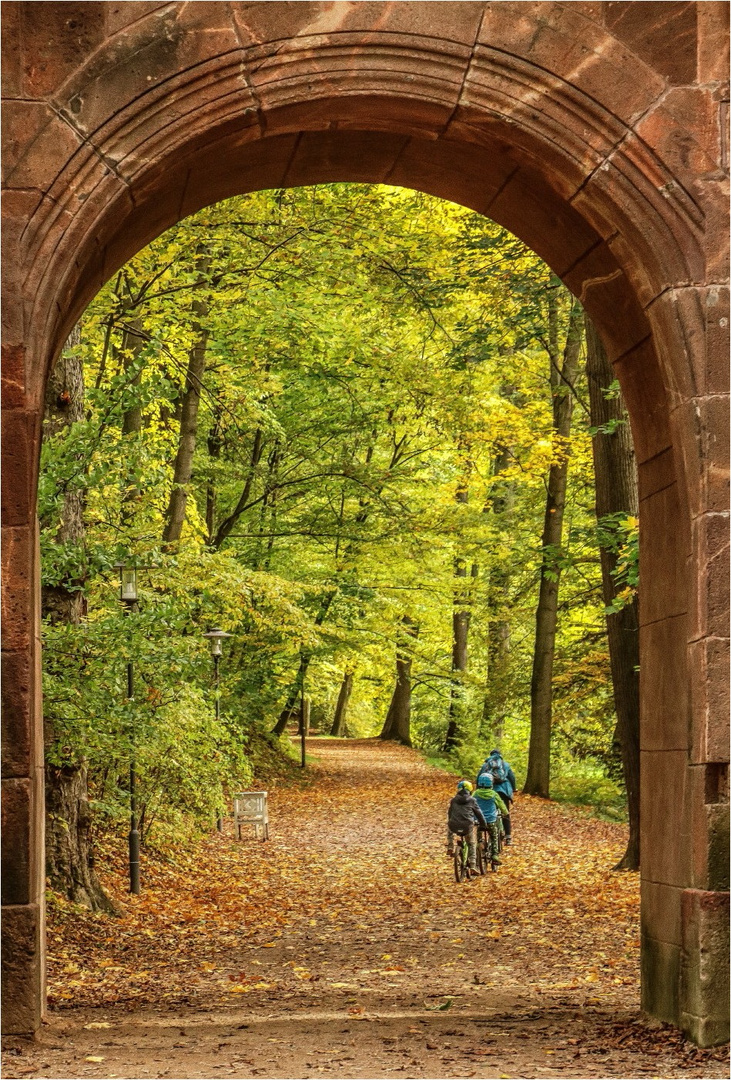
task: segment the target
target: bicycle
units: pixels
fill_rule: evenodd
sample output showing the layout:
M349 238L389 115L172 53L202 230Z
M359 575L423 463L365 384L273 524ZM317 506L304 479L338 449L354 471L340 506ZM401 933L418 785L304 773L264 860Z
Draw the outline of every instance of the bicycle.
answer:
M454 870L455 880L459 883L470 879L469 862L469 847L467 837L463 835L458 835L454 856Z
M489 867L493 872L497 872L499 866L493 861L492 844L491 838L487 830L480 829L478 837L477 852L477 867L480 874L484 875ZM502 824L502 817L498 815L498 849L497 856L502 851L504 844L504 828Z

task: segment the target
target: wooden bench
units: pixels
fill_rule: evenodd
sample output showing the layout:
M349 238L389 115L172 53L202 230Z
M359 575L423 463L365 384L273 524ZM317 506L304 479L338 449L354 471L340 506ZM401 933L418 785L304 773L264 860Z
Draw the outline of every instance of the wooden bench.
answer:
M253 825L255 838L265 840L269 839L267 798L268 792L244 792L234 795L234 827L235 835L238 840L242 840L242 826L248 824Z

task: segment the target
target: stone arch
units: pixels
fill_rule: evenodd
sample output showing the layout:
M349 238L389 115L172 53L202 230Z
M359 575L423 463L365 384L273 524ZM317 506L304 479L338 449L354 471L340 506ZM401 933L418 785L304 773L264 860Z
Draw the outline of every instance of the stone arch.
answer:
M727 6L720 3L607 4L586 2L320 3L20 3L9 6L5 29L7 79L4 376L4 647L7 729L3 793L11 842L4 888L7 978L5 1027L29 1031L38 1025L42 1001L42 752L34 511L43 392L47 372L74 321L101 285L138 249L178 219L217 199L256 189L342 180L397 183L456 201L496 219L531 245L579 296L600 329L628 401L639 459L644 590L641 603L643 800L643 1004L652 1015L681 1024L702 1042L718 1041L727 1026L712 979L724 968L723 820L728 820L728 748L720 706L727 605L719 602L727 509L723 436L723 238L714 228L724 215L721 113L725 68L717 46Z

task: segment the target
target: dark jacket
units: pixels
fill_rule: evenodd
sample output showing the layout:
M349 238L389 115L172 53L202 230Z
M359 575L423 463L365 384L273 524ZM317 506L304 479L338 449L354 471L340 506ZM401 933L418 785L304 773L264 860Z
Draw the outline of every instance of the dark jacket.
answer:
M482 812L474 797L464 790L460 790L450 802L448 812L448 826L452 833L468 833L475 824L485 829L486 822Z

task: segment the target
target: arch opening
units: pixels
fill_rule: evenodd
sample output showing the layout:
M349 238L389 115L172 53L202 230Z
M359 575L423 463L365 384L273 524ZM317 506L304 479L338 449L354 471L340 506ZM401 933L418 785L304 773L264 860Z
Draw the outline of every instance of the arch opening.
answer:
M698 136L690 172L668 164L652 135L667 79L579 5L547 4L543 24L531 9L515 23L511 4L468 4L455 20L452 5L438 4L417 35L398 6L391 25L362 26L351 5L317 6L317 13L281 10L292 5L253 5L253 30L237 6L210 5L206 15L171 7L100 31L85 63L75 62L56 86L37 89L38 102L55 95L53 113L38 104L15 169L10 169L10 247L17 272L8 291L11 312L7 332L12 485L9 518L10 602L21 617L4 645L21 681L27 747L11 765L10 780L25 777L27 845L21 886L8 899L33 946L19 970L17 1024L36 1026L40 1012L42 973L38 757L40 704L32 685L37 678L34 512L41 410L47 368L91 296L134 251L193 210L238 192L342 180L398 184L456 201L496 220L533 247L583 303L601 333L628 403L639 466L644 597L642 612L643 788L667 793L646 821L643 860L643 1001L648 1011L712 1041L723 1028L698 970L702 936L710 933L716 957L725 878L708 854L716 818L722 821L727 751L698 679L689 680L689 656L707 676L719 670L720 625L707 637L708 600L699 595L699 559L718 550L715 518L725 497L704 457L704 433L719 430L716 399L702 405L703 438L697 438L698 398L710 385L698 367L699 350L693 335L719 297L708 283L702 200L691 180L707 168ZM689 836L681 852L669 839L676 834Z

